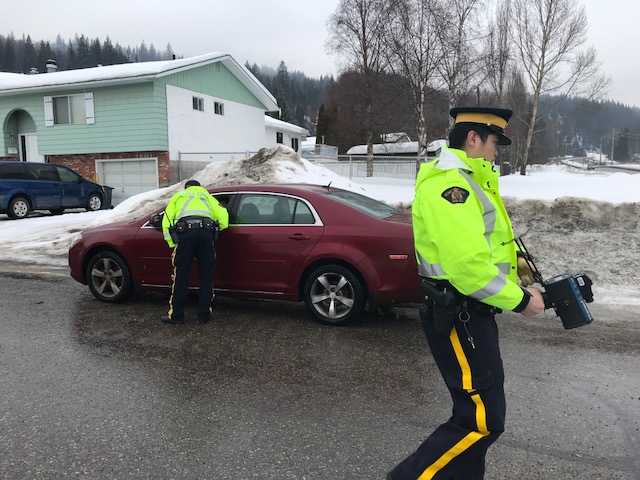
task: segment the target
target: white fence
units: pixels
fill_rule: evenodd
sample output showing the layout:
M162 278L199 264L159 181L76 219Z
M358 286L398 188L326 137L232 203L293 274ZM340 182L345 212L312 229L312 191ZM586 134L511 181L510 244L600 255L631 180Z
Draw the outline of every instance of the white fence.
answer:
M376 156L372 158L373 166L372 177L382 177L404 179L415 179L420 164L432 158L397 156L393 157L389 156ZM351 179L356 178L367 177L367 161L366 156L347 155L339 156L339 160L330 162L323 160L322 165L334 172L340 175Z

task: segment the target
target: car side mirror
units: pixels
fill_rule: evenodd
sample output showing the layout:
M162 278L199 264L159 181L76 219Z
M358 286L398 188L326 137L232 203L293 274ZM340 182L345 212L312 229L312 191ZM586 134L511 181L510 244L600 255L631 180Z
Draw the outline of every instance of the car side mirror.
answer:
M150 224L152 226L155 228L159 228L162 226L163 214L164 213L158 213L160 214L155 214L151 217Z

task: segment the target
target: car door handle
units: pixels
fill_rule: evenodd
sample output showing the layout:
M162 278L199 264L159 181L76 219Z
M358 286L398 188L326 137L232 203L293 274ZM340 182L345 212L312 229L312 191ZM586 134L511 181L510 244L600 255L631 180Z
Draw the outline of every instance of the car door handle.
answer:
M296 240L309 240L311 237L308 235L298 234L294 234L289 236L289 239Z

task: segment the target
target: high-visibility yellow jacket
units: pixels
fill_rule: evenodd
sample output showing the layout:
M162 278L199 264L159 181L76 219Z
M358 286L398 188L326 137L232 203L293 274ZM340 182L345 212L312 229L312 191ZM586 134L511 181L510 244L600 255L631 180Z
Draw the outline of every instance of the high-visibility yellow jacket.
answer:
M499 173L494 170L492 164L481 158L468 158L465 151L443 147L440 156L435 160L421 166L416 183L416 194L412 208L414 239L419 272L421 276L449 281L458 291L477 300L504 310L513 310L522 303L525 292L518 284L516 246L512 226L498 190Z
M173 195L168 204L163 217L162 224L164 238L172 249L175 245L169 233L169 227L175 225L176 222L182 218L187 217L199 216L218 220L220 231L228 227L228 212L206 189L200 186L192 186L180 191Z

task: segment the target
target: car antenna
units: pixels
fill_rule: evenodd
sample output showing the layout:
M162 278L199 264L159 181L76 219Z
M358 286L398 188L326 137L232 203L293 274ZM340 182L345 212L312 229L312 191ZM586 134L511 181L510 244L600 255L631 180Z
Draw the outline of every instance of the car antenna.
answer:
M332 181L330 181L327 185L326 187L328 190L329 192L330 188Z

